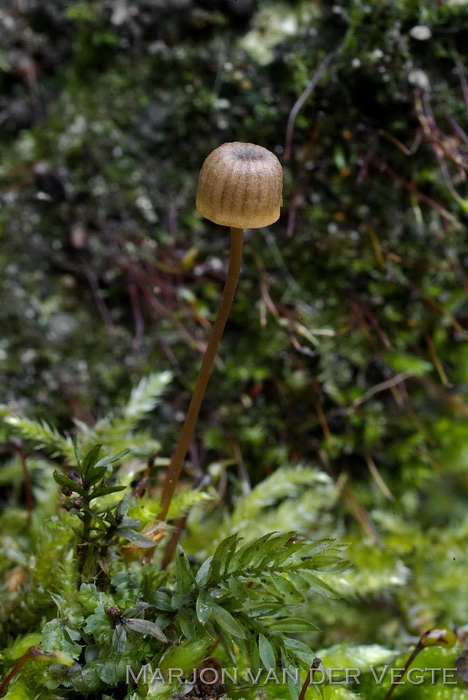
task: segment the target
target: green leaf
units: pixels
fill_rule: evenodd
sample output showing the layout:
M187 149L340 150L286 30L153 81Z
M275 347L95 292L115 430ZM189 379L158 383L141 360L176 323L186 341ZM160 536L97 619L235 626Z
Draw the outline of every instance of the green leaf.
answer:
M198 595L196 603L196 612L198 620L201 624L205 625L211 616L213 612L214 604L214 600L210 594L206 589L201 589Z
M178 613L178 619L182 633L188 640L194 640L196 637L196 630L193 617L193 612L186 608L181 608Z
M159 661L158 666L165 675L171 668L181 668L188 676L196 668L207 655L207 651L212 644L212 640L202 636L196 640L187 642L180 644L174 644L170 646ZM168 697L167 695L162 697Z
M292 540L293 541L288 541L280 548L274 550L270 565L270 568L274 569L279 567L283 565L286 566L285 562L295 555L299 548L301 547L302 543Z
M277 590L285 599L287 603L292 603L301 602L304 598L301 592L296 589L292 582L279 574L273 573L265 574L271 581Z
M297 562L300 566L300 562L309 561L315 558L316 556L324 551L332 549L335 545L334 540L327 538L309 542L299 543L301 544L300 548L291 553L291 561L285 560L285 565L292 563L292 561Z
M299 700L300 694L300 685L295 683L291 677L288 677L287 684L291 700ZM290 669L293 677L295 673L295 667L286 667Z
M259 653L261 661L263 665L266 669L270 669L275 668L275 654L274 649L270 641L264 634L260 633L258 640Z
M217 604L213 604L213 608L212 615L220 627L233 636L243 639L246 637L244 630L241 626L227 610Z
M150 621L136 618L130 618L125 620L125 626L134 631L138 632L142 634L147 634L167 644L167 638L161 629L154 623Z
M211 563L214 556L211 556L203 562L198 571L195 578L196 582L199 587L202 587L206 585L209 579Z
M247 643L248 649L249 666L252 670L254 674L257 674L261 667L261 663L260 658L259 649L256 638L252 635Z
M124 528L129 527L133 529L136 529L141 528L141 521L137 519L125 516L123 516L120 523L119 528L122 527Z
M172 612L174 608L171 603L171 598L169 594L163 591L156 591L149 596L150 602L157 608L160 610L168 611Z
M137 617L142 611L155 607L149 603L145 601L137 601L134 606L126 610L122 613L124 617L129 618Z
M171 605L173 610L177 610L186 605L190 603L192 600L190 593L180 594L182 593L174 593L171 599Z
M303 594L309 590L309 585L307 581L297 572L288 570L287 573L288 580L292 583L297 591L304 597Z
M191 486L180 490L175 495L172 500L168 512L167 519L171 521L180 518L190 511L195 505L208 501L212 501L214 497L213 495L199 489L195 489Z
M99 455L102 448L102 444L97 444L91 448L85 456L82 461L81 468L81 472L84 478L85 479L88 474L89 470L95 466L99 458Z
M131 452L131 449L124 449L115 455L106 457L97 462L95 466L98 467L106 467L114 463Z
M299 570L300 575L306 580L312 590L328 598L336 599L340 597L329 585L325 583L317 576L313 574L307 570Z
M319 629L314 624L304 619L291 617L292 618L288 618L277 620L272 620L269 624L269 629L273 632L290 633L288 634L306 632Z
M245 600L248 596L248 590L245 585L245 584L241 582L238 578L234 577L230 577L228 580L228 588L230 592L233 596L235 598L239 601Z
M82 461L80 448L79 448L77 436L74 434L70 437L72 437L73 447L76 461L80 471L81 472Z
M60 486L68 488L73 491L83 496L85 492L82 486L81 486L71 479L60 472L56 470L53 473L53 478Z
M83 510L88 513L91 517L102 525L107 529L107 524L103 518L94 510L89 507L85 504L83 503L80 507L81 510Z
M180 594L186 594L192 589L196 582L185 552L180 546L178 546L176 558L176 568L177 592Z
M266 567L271 562L275 561L275 557L278 552L282 552L285 544L290 540L292 535L296 533L290 532L275 535L268 540L262 548L263 552L263 557L258 565L264 567Z
M120 529L120 527L117 531L118 535L123 537L132 543L139 547L148 548L155 547L155 542L148 537L141 533L135 530L126 528Z
M236 651L238 652L238 649L235 649L230 635L225 632L222 628L219 628L219 636L220 634L222 644L232 664L236 665L238 661L238 653L236 655Z
M250 603L247 601L244 602L244 611L248 611L249 616L253 618L261 618L278 615L278 600L276 599L273 601L263 596L261 602L256 602ZM280 604L283 606L283 603Z
M267 549L266 545L267 541L274 534L269 532L262 537L260 537L252 542L248 542L236 552L232 560L231 570L238 571L247 567L251 567L252 568L259 564L264 558L264 554Z
M208 581L213 580L214 582L218 582L221 574L228 570L229 563L235 551L237 543L239 540L238 536L234 534L223 540L216 549L211 562L210 571L208 578Z
M267 550L266 543L271 538L274 533L267 533L267 534L251 542L246 543L233 557L232 566L234 570L241 569L247 566L252 567L252 568L259 564L264 558L265 551Z
M82 649L81 645L76 643L81 639L81 630L73 629L69 625L64 625L62 619L53 619L45 624L42 629L42 638L39 642L43 648L48 650L55 649L71 654L74 658L78 658ZM79 625L79 621L73 621ZM29 647L33 645L29 641Z
M107 472L106 467L98 467L94 466L87 474L83 479L84 488L88 488L96 484L104 478Z
M299 640L287 637L282 637L282 643L287 650L291 654L300 661L304 663L309 668L315 657L314 652L304 643Z
M119 623L115 627L112 639L112 645L113 651L117 654L121 655L124 651L126 646L127 640L127 634L124 625Z
M126 516L130 505L131 497L131 491L129 491L118 504L116 510L116 515L118 518L122 518Z
M91 500L95 500L94 499L99 497L108 495L112 493L119 492L124 490L128 487L124 486L109 486L111 487L107 487L99 489L98 490L93 492L92 495Z

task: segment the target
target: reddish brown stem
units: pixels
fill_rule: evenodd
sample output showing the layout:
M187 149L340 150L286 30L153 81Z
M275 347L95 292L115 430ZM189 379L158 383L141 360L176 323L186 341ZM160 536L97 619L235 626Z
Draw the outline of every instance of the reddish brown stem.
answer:
M321 660L320 658L316 657L313 661L303 685L298 700L304 700L306 692L311 682L312 682L315 671L320 666Z
M390 687L385 696L383 700L389 700L391 697L397 685L399 685L401 680L405 674L411 664L422 649L423 645L419 642L407 660L403 669L398 675Z
M177 548L178 543L181 536L185 528L188 518L188 512L176 522L175 527L172 533L169 541L166 548L161 564L161 568L164 569L168 566Z
M37 652L42 650L38 647L33 647L35 646L29 648L27 652L18 660L4 680L0 687L0 697L5 693L7 689L9 684L14 677L25 663L32 657L37 656Z
M243 229L231 228L230 233L230 260L225 284L219 308L205 353L182 430L168 470L161 498L161 512L158 519L164 522L167 518L168 510L180 477L184 460L186 456L194 430L209 378L232 304L239 277L242 259L243 241Z

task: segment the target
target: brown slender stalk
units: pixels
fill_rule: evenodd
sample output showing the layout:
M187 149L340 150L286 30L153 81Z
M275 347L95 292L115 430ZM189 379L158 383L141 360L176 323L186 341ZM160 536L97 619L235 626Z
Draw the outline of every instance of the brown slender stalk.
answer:
M441 646L447 648L451 648L457 643L457 636L453 631L443 628L432 628L423 633L415 647L406 662L403 668L399 673L388 690L383 700L390 700L396 687L400 684L402 679L417 656L424 648L435 646Z
M10 682L24 664L30 657L29 652L25 653L17 662L6 677L2 683L0 687L0 697L5 693L8 686Z
M243 229L230 228L230 260L225 284L219 308L212 330L189 406L184 424L181 431L176 449L173 455L168 470L161 498L161 511L158 517L160 521L166 521L169 508L181 474L183 463L187 453L194 430L209 378L232 304L238 282L242 260L243 240Z
M424 647L420 642L419 642L407 660L401 672L399 673L387 692L383 700L390 700L396 687L400 684L402 679L407 671L409 667L416 657Z
M11 681L21 668L29 659L43 655L42 651L39 646L34 646L29 648L26 652L16 663L5 678L0 687L0 697L5 693Z
M40 646L31 646L16 662L13 667L0 685L0 697L2 697L6 692L10 683L27 661L31 659L35 660L55 662L54 661L67 665L71 665L72 660L68 661L67 655L57 650L56 651L46 652L42 650Z
M168 566L177 548L178 543L187 523L189 513L188 512L177 521L176 520L175 526L165 550L161 563L161 568L164 569Z
M298 700L305 700L306 692L309 686L313 679L315 672L319 667L321 663L321 658L316 657L313 661L303 685Z

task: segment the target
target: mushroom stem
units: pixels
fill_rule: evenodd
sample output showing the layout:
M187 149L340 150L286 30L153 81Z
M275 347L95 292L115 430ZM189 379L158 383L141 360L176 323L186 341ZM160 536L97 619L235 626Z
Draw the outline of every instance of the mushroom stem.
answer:
M158 517L161 522L166 520L170 504L179 480L184 460L186 456L195 427L199 412L217 352L230 311L238 282L242 260L243 240L243 229L230 227L230 254L228 270L220 304L201 366L178 443L167 472L166 478L161 498L161 511Z

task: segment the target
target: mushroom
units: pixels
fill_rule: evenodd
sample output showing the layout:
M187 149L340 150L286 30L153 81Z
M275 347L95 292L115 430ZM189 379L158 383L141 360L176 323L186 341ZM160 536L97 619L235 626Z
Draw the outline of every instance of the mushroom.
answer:
M271 224L279 219L282 200L282 167L276 156L262 146L239 142L223 143L205 159L199 175L196 206L200 214L215 223L230 227L230 254L228 270L220 304L176 449L171 459L162 493L160 521L166 520L170 504L178 482L216 355L231 307L238 281L242 260L243 228L260 228Z

